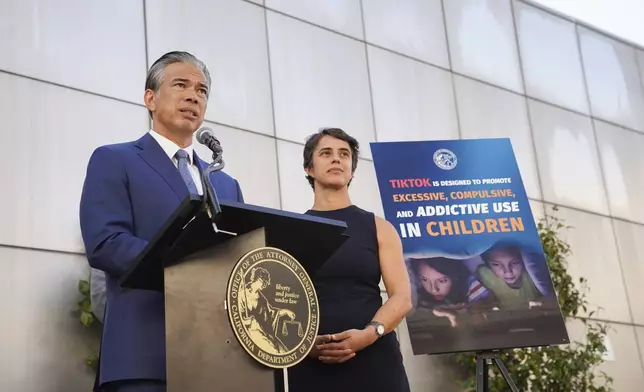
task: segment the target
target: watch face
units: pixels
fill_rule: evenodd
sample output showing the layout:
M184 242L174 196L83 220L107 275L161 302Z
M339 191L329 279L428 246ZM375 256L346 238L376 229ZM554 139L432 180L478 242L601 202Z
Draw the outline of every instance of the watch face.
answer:
M383 335L384 333L384 326L382 325L378 325L377 328L377 332L379 335Z

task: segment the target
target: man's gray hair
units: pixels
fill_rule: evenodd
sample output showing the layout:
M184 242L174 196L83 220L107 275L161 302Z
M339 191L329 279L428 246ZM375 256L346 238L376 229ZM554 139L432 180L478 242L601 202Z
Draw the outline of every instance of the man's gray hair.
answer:
M210 92L211 77L207 67L203 62L190 53L182 51L173 51L165 54L155 61L148 71L145 86L145 90L149 89L157 93L159 90L162 83L165 67L171 64L180 62L192 64L199 69L203 73L208 91L208 96ZM151 111L149 116L152 116Z

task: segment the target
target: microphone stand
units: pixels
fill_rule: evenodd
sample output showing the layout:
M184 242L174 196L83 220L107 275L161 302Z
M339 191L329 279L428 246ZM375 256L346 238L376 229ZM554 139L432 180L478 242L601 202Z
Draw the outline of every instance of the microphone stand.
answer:
M210 216L213 226L214 232L222 232L233 235L237 233L228 232L221 230L216 226L222 211L216 192L211 180L210 174L221 170L226 166L221 153L217 154L213 152L213 162L209 164L202 174L202 182L204 191L203 206Z

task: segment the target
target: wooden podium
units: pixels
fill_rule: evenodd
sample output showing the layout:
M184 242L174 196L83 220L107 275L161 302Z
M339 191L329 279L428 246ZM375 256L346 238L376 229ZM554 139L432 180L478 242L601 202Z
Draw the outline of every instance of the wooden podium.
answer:
M242 256L253 249L268 246L280 249L292 255L312 278L318 269L346 239L344 222L234 202L220 202L222 213L216 218L217 232L201 201L195 197L184 201L159 234L147 247L120 282L124 288L130 288L163 291L165 296L167 392L209 392L213 391L240 392L265 392L284 391L283 371L267 367L254 360L237 341L225 307L227 285L232 268Z

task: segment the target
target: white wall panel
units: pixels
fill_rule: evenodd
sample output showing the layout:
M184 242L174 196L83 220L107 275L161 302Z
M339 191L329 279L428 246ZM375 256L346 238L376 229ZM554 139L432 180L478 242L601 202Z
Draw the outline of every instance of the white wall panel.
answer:
M622 38L641 46L644 46L644 31L641 27L641 17L644 13L644 3L639 0L613 0L605 1L597 0L593 1L583 0L523 0L538 3L557 12L580 21L580 22L594 26L601 30Z
M638 350L635 328L631 326L609 323L604 323L608 328L607 338L604 343L607 348L607 352L604 357L604 362L596 368L595 376L603 380L599 372L605 372L614 379L611 386L613 391L626 392L639 392L644 381L641 362ZM569 334L574 337L574 341L586 342L584 325L578 319L567 323Z
M535 224L538 225L542 219L546 217L546 215L550 214L550 210L546 211L543 203L538 201L530 200L529 199L529 203L534 220L535 220Z
M0 69L41 79L138 103L142 101L146 70L143 6L142 1L116 0L107 2L74 0L46 1L23 0L19 1L3 1L0 5Z
M642 353L644 353L644 327L638 326L635 327L636 332L636 336L639 344L640 358L644 361ZM643 365L643 371L644 369L644 363L643 361L642 367Z
M135 140L149 130L147 112L145 108L7 74L0 73L0 117L3 123L3 130L0 134L0 145L7 146L0 156L0 176L6 191L0 192L1 217L6 224L0 225L0 244L4 244L70 251L83 251L79 225L78 208L88 160L93 150L103 144Z
M174 50L188 51L203 61L209 69L212 80L212 85L205 119L271 135L274 135L272 112L264 9L243 1L217 0L187 0L179 2L171 0L156 0L146 2L148 49L150 65L166 52Z
M2 332L0 336L0 390L10 392L16 391L47 392L91 391L94 381L93 373L84 363L84 359L98 347L98 333L83 326L72 311L81 297L77 288L79 279L87 279L90 270L84 256L0 247L0 323Z
M625 219L644 223L644 171L644 135L621 128L599 121L595 121L595 125L602 164L610 206L611 214Z
M370 98L365 48L364 44L329 32L269 11L268 22L276 124L276 135L280 138L303 143L308 135L317 132L320 127L339 127L358 139L362 146L375 139ZM370 149L362 149L363 157L370 157Z
M601 319L627 323L631 322L631 314L628 305L616 243L610 218L600 216L561 207L554 216L563 220L563 224L572 228L560 230L560 237L570 244L572 253L567 259L569 266L568 271L578 285L578 278L583 277L587 279L589 311L595 311L593 317ZM582 317L587 316L587 312L582 312L578 315ZM546 209L551 208L546 203Z
M362 2L366 35L367 42L449 69L449 60L441 0L369 0Z
M640 49L636 49L636 58L639 71L640 81L642 90L644 93L644 50Z
M644 94L640 81L634 48L620 42L608 38L586 28L580 27L578 28L585 71L592 112L594 116L637 130L644 131Z
M278 141L277 146L280 181L280 189L282 204L282 209L298 213L304 213L313 206L314 200L314 194L312 189L305 177L306 175L303 168L303 162L302 153L305 146L284 141Z
M644 296L644 287L642 283L644 279L644 226L616 220L613 220L621 264L634 322L644 326L644 308L641 301Z
M588 102L575 25L570 21L560 18L519 1L515 1L514 6L518 39L523 70L526 86L526 93L530 96L583 113L589 114Z
M397 329L398 338L400 343L400 348L403 355L403 361L410 385L412 391L427 391L458 392L462 390L455 381L458 376L449 366L443 356L431 355L422 355L414 356L411 345L408 328L404 319ZM384 293L382 297L387 297Z
M384 212L378 187L375 169L372 161L359 160L354 179L350 185L349 189L352 202L357 206L365 210L372 212L377 215L384 218Z
M604 187L602 180L599 158L592 125L590 118L535 101L528 100L530 115L543 194L546 201L585 209L608 215L608 207Z
M490 138L510 137L526 191L529 197L540 199L541 195L532 138L525 97L502 90L458 75L454 75L461 134L463 139Z
M478 1L444 1L446 25L452 64L452 70L500 86L519 92L524 90L520 71L515 33L510 0L480 0Z
M449 72L371 46L368 48L373 102L376 124L377 141L420 140L441 140L458 138L458 125L451 76Z
M361 13L360 0L265 0L266 7L270 8L326 28L361 39L363 38L362 17Z

